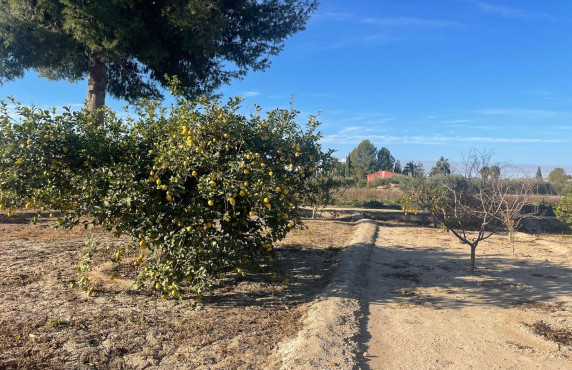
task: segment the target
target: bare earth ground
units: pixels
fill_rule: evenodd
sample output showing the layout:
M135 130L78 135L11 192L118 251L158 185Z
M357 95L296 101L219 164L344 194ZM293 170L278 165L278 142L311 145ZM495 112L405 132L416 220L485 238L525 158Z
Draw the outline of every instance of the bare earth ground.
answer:
M436 229L387 223L380 225L376 244L371 255L366 297L367 317L362 334L362 350L366 351L360 367L376 369L431 369L440 368L463 369L509 368L514 369L572 369L572 240L571 236L517 234L514 255L506 236L495 236L479 244L477 251L477 274L471 275L469 268L469 247L459 243L452 235Z
M191 300L159 300L155 295L133 289L130 284L135 273L127 258L121 265L113 265L108 261L106 247L118 241L99 230L55 231L45 222L32 226L26 223L26 214L10 219L0 218L0 368L255 368L371 368L375 369L448 368L527 368L572 369L572 238L563 236L517 234L514 256L505 236L494 237L480 244L477 253L478 272L473 276L469 270L468 247L459 243L453 236L438 229L393 223L378 223L375 245L370 244L376 228L371 221L359 225L332 221L308 221L309 230L295 230L279 247L280 261L273 267L280 277L272 281L272 270L258 275L247 274L245 278L234 277L205 298L202 310L195 311ZM74 270L81 258L85 240L91 234L99 240L100 250L95 256L93 276L97 286L96 296L89 298L80 290L67 288L77 277ZM112 281L107 277L112 273L118 277ZM352 247L340 252L352 242Z
M18 213L13 219L0 218L0 368L205 368L259 368L278 367L273 355L279 342L298 331L308 306L329 282L342 250L353 237L354 224L323 221L307 221L308 230L295 230L278 246L279 260L271 271L257 275L247 274L245 278L231 277L226 285L217 288L216 292L205 297L202 310L195 311L191 300L160 300L156 295L132 289L131 283L135 273L127 258L119 266L107 262L109 252L104 248L118 241L99 230L53 230L50 222L45 221L34 226L27 223L30 214ZM88 298L82 290L68 288L69 283L77 279L75 269L82 256L85 241L90 234L99 240L100 249L94 257L92 274L97 287L94 297ZM271 279L272 271L279 272L276 280ZM118 277L112 281L107 277L112 273ZM286 286L280 283L288 278Z

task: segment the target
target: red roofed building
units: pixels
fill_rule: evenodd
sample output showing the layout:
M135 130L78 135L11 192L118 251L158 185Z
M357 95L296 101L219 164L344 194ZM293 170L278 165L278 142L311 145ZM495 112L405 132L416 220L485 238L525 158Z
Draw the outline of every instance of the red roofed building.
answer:
M396 175L400 175L402 174L392 172L390 171L381 171L377 172L367 175L367 182L370 182L378 178L390 178Z

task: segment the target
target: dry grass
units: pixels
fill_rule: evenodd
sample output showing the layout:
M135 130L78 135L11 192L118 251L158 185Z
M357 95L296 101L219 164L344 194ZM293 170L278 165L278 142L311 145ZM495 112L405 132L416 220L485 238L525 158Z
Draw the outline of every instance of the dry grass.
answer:
M395 189L381 189L383 190L364 188L343 188L333 196L333 204L336 205L366 206L370 203L380 202L384 205L394 205L399 203L405 192L397 188Z
M531 204L537 204L550 205L554 206L555 205L562 200L562 197L557 195L532 195L528 197L527 198L527 202Z
M277 247L279 258L271 270L258 274L251 273L243 277L231 276L226 283L204 297L202 310L194 310L194 302L186 299L165 301L148 292L135 290L130 283L135 273L127 258L120 266L107 262L103 247L115 239L97 230L54 231L45 220L35 226L24 223L29 215L20 213L9 221L0 219L0 270L4 271L0 279L0 368L142 368L148 366L188 368L226 368L241 369L274 367L268 360L278 342L298 331L307 304L320 294L330 279L341 250L353 235L353 225L323 221L309 221L307 231L296 230ZM89 298L80 290L66 287L76 278L74 270L81 257L87 235L97 236L102 245L93 262L94 274L99 276L98 289L94 297ZM117 277L114 281L104 278L113 272Z

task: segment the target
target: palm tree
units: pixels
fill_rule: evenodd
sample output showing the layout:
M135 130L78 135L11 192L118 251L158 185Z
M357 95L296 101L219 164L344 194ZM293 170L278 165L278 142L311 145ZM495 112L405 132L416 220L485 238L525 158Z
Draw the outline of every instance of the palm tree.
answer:
M448 161L448 159L445 159L442 155L431 170L430 174L431 176L438 175L450 175L451 173L450 165Z

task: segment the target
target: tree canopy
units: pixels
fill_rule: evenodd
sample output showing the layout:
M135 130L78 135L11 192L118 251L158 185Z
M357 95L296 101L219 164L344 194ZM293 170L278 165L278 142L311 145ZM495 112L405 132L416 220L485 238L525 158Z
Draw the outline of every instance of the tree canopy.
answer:
M359 145L350 152L349 156L351 164L351 171L353 176L360 178L377 170L377 165L376 160L377 150L375 146L368 140L363 140Z
M424 175L424 171L422 163L420 162L415 163L414 161L409 161L404 167L402 173L409 176L416 178L422 178Z
M535 176L536 180L540 180L539 181L543 180L543 178L540 166L538 168Z
M431 176L440 175L450 175L451 173L450 165L448 161L448 160L441 156L432 169L431 168L430 174Z
M567 186L563 191L563 199L556 205L555 213L559 220L563 222L568 224L572 224L572 186Z
M377 170L384 171L392 171L394 170L395 158L391 155L390 150L385 147L383 147L378 151L377 156Z
M501 173L501 169L499 165L493 165L491 166L484 166L479 169L479 172L483 180L484 179L485 180L489 178L497 179L500 177Z
M563 168L555 168L550 172L548 176L548 180L552 183L564 183L570 178L566 174Z
M394 169L393 172L398 173L402 173L401 163L400 160L396 160L394 165Z
M183 88L182 93L189 98L211 93L220 86L243 76L250 70L263 70L270 66L269 56L276 55L281 51L287 37L305 28L305 24L318 4L312 0L238 0L232 1L210 0L174 0L170 1L116 0L103 1L89 0L0 0L0 83L22 77L30 69L36 70L42 77L75 81L88 77L88 106L93 110L104 104L106 92L117 98L123 98L131 102L141 97L157 98L161 96L160 86L168 86L166 75L177 76Z

